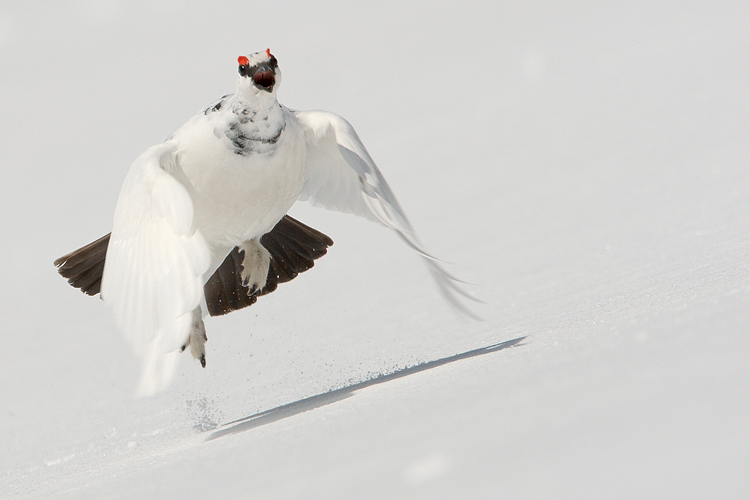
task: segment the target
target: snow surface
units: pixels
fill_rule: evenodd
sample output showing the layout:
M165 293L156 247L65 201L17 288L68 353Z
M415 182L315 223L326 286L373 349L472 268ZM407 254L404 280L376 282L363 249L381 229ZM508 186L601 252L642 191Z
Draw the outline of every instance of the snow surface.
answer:
M2 172L0 232L3 361L0 365L0 498L747 498L750 494L750 91L750 5L745 2L412 2L179 2L119 2L115 0L0 5L0 75ZM352 121L430 250L447 261L487 304L479 308L483 323L458 319L440 299L419 261L391 232L365 221L300 205L291 214L332 236L336 245L314 268L247 310L208 321L207 369L185 357L174 387L155 398L132 400L139 369L102 303L70 288L56 273L51 261L109 231L117 193L127 168L140 152L167 136L195 112L234 88L236 56L271 47L285 73L280 100L293 108L333 110Z

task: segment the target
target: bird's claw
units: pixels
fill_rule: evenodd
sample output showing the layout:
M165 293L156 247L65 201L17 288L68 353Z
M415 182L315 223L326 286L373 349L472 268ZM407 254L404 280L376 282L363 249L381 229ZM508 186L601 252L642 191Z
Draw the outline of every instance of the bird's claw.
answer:
M265 287L271 258L270 254L257 239L244 242L240 247L243 255L241 278L243 286L248 288L247 295L252 296L259 293Z
M200 307L196 307L193 312L193 323L189 334L186 343L181 346L180 352L184 352L188 346L194 358L199 360L204 368L206 366L205 351L204 343L208 340L203 321Z
M243 281L243 286L248 288L247 295L251 296L258 293L260 291L257 283L253 283L251 287L249 284L249 279Z

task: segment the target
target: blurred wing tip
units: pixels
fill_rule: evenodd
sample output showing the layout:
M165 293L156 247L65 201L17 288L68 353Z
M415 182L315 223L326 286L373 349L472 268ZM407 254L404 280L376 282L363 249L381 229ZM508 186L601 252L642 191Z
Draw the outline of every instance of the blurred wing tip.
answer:
M460 300L456 297L445 292L443 292L444 297L447 301L451 307L459 316L466 317L472 320L477 321L485 321L485 318L479 315L470 309ZM484 302L473 297L467 296L470 298L484 304Z
M485 319L473 312L465 303L466 300L481 304L487 303L459 286L460 285L472 285L455 278L448 273L441 267L431 261L427 261L428 266L431 273L442 296L454 310L461 315L475 320L482 321Z
M166 353L161 352L161 348L157 343L152 343L149 350L143 359L143 364L142 371L139 383L134 394L134 398L143 398L152 396L167 389L171 384L177 370L179 359L179 354L176 350Z

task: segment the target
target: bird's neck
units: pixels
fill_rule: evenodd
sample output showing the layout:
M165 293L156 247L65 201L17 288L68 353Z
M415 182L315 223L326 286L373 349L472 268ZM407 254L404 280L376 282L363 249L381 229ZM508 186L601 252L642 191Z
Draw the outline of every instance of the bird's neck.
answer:
M238 116L242 122L244 118L252 121L267 120L280 112L280 106L274 94L260 91L250 97L239 93L235 94L231 107L232 112Z
M249 99L245 98L241 95L235 95L230 104L231 113L225 133L232 143L235 149L235 153L239 155L247 155L255 153L269 153L275 151L278 146L277 143L285 127L285 120L283 110L273 94L267 94Z

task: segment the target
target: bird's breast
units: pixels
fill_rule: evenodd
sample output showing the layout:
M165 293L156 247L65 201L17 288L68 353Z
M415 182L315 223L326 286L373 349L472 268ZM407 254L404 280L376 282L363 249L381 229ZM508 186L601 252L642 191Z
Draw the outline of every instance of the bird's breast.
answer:
M238 154L229 137L215 134L211 124L189 130L185 138L178 134L175 138L180 142L179 161L194 190L194 218L199 228L210 244L221 246L234 246L268 232L289 209L299 196L305 178L305 146L304 135L294 121L289 121L272 144L273 148L266 152L249 151L245 154Z

